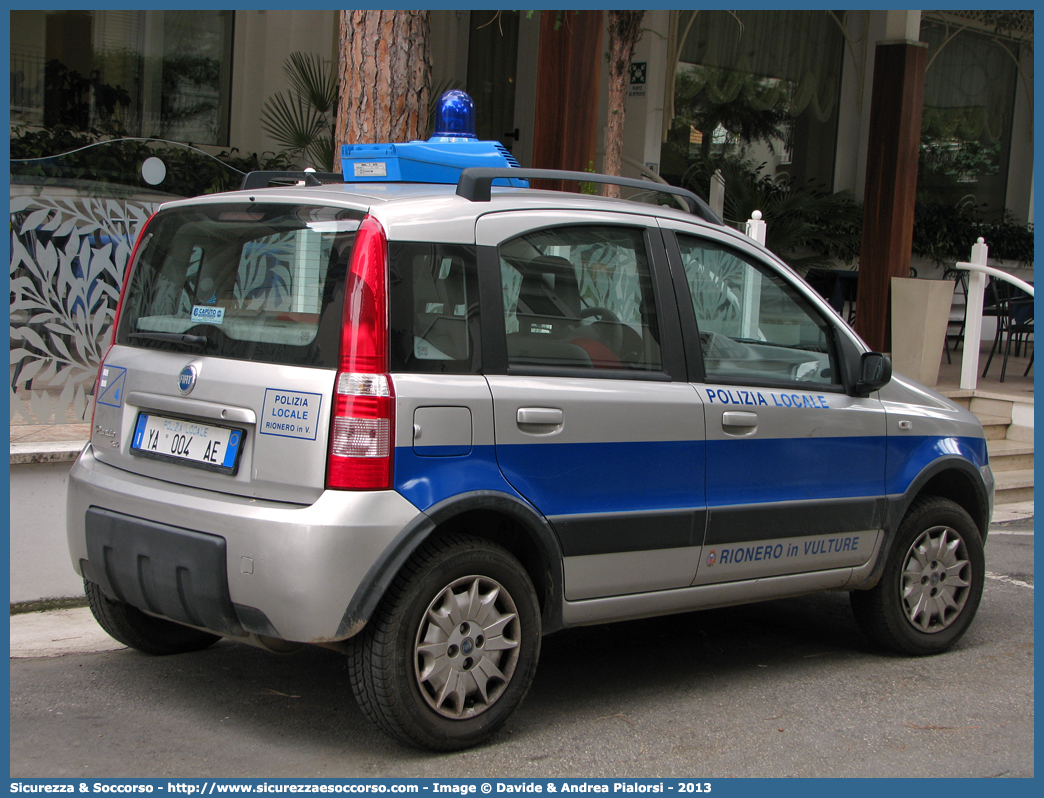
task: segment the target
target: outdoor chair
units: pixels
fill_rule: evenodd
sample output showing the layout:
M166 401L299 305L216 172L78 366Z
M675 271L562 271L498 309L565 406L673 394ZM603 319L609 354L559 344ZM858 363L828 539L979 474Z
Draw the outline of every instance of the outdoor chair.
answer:
M992 300L992 305L984 305L983 315L995 315L997 319L997 329L988 359L982 374L985 378L995 354L999 351L999 345L1004 344L1004 354L1000 382L1004 382L1008 360L1011 353L1013 341L1015 345L1015 355L1019 356L1024 346L1029 347L1034 330L1034 320L1033 299L1019 289L1004 281L992 280L987 287L988 295ZM1026 371L1027 376L1032 363L1032 359Z

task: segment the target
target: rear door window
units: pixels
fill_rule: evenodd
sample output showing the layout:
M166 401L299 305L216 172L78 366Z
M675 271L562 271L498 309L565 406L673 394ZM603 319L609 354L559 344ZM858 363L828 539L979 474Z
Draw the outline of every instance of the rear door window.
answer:
M263 362L332 368L337 366L345 278L356 233L364 214L353 210L319 206L268 204L215 204L173 209L159 213L146 229L124 303L117 338L120 344Z
M479 369L479 323L476 255L474 246L417 242L389 242L390 280L389 314L391 367L393 371L412 373L477 373Z

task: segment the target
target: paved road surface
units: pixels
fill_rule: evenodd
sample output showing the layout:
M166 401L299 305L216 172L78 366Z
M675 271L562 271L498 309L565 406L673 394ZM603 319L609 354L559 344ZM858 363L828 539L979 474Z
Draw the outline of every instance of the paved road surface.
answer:
M128 650L11 660L11 776L140 777L523 777L936 776L1033 776L1033 521L996 527L987 548L989 577L978 619L956 649L938 658L907 659L873 651L853 623L846 595L832 594L563 632L546 638L535 683L524 705L494 742L477 750L437 756L405 749L374 730L354 705L342 656L319 649L279 656L227 641L193 655L153 659Z

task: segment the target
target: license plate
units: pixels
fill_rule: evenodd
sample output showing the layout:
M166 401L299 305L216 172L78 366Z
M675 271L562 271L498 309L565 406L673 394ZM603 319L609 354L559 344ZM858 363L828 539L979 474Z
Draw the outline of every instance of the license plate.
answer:
M187 465L231 474L235 474L244 434L241 430L212 425L194 421L141 413L138 418L131 446L131 454L178 462Z

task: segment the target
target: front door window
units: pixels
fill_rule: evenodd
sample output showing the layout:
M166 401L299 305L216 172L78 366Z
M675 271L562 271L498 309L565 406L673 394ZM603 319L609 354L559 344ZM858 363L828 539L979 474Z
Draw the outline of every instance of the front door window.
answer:
M738 381L759 384L783 382L801 383L804 387L840 386L840 377L834 361L828 323L797 290L763 265L709 240L679 236L678 240L686 277L700 335L700 343L708 382Z

